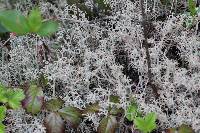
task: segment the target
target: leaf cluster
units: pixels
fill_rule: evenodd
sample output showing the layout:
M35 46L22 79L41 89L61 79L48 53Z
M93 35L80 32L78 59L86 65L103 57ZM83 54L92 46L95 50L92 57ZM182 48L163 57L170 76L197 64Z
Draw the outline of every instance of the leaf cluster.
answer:
M44 122L47 129L47 132L52 132L63 133L64 131L64 122L66 121L68 125L69 125L74 128L78 128L77 127L86 114L98 113L100 109L99 103L93 103L89 105L88 105L82 110L75 107L69 106L64 106L63 108L64 102L62 99L58 98L55 98L50 100L45 103L45 107L49 112L49 114L46 118ZM118 109L114 107L109 107L108 110L109 111L109 115L102 118L102 119L98 128L98 133L114 133L116 128L117 128L118 123L117 120L117 114L121 113L124 111L122 109ZM112 95L110 98L110 102L115 103L119 103L119 97L117 96Z
M137 129L138 129L144 133L149 133L156 129L156 114L153 112L151 112L142 117L142 113L138 110L138 107L134 100L132 100L130 105L128 107L126 113L126 117L129 121L133 121L136 128Z
M15 90L6 87L1 84L0 85L0 104L1 102L2 106L0 106L0 133L4 133L5 131L5 125L1 122L3 122L5 117L6 117L6 112L7 108L12 109L17 109L21 107L21 102L25 97L24 92L23 94L23 90L19 89Z
M188 8L189 6L190 15L194 17L196 14L197 16L196 6L195 1L191 0L188 0Z
M1 122L3 122L6 116L6 110L7 110L5 106L0 106L0 133L4 133L5 131L5 125Z
M25 97L23 90L21 89L14 90L10 88L7 88L2 85L0 85L0 103L4 103L2 104L6 105L6 107L13 109L17 109L21 107L21 102Z
M149 113L143 117L136 117L134 120L134 124L136 127L138 129L144 133L149 133L153 131L155 128L156 130L156 114L154 112L150 112L152 113Z
M65 125L64 126L65 121L72 127L76 128L79 124L81 122L82 116L82 111L79 109L75 107L69 106L62 107L64 103L65 102L61 99L59 98L55 98L46 102L45 105L46 109L49 111L49 115L47 115L44 121L44 124L47 130L47 132L51 133L53 132L60 133L64 133Z
M14 10L8 10L0 11L0 32L13 32L17 34L18 35L24 35L29 33L33 33L37 34L41 36L47 36L52 34L57 31L58 27L58 23L54 21L50 20L46 21L43 21L41 13L38 8L34 8L36 9L31 10L28 16L21 15L23 14L18 11Z

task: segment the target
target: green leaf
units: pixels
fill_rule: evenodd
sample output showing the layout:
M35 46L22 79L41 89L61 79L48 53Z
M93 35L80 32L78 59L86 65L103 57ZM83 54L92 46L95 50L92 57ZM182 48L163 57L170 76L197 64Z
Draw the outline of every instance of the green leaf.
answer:
M52 111L56 111L60 109L64 103L64 101L60 98L56 98L58 99L52 99L46 102L46 109Z
M138 108L136 104L131 104L128 108L126 112L126 117L129 121L133 121L136 116L137 118Z
M36 9L31 10L31 11L28 17L28 22L30 29L31 32L37 32L40 28L42 24L42 20L41 11L40 13L39 9L36 8Z
M182 124L178 129L178 133L195 133L193 129L190 127L184 124Z
M64 133L65 131L65 127L64 122L60 116L59 114L55 113L51 112L53 113L51 113L46 117L44 122L45 122L44 124L47 130L47 133Z
M134 100L133 99L130 105L129 105L126 111L126 116L125 114L126 118L130 121L132 121L136 118L135 117L141 116L141 112L139 112L138 107Z
M0 85L0 102L2 103L6 103L7 101L6 94L6 90L5 85L4 87L1 83Z
M41 36L48 36L52 34L57 31L58 27L58 23L54 21L48 20L50 21L47 21L43 22L40 28L36 33Z
M59 110L58 111L59 114L67 121L69 125L75 128L78 126L81 121L82 115L82 114L81 110L75 107L67 106L69 107L65 107Z
M38 8L31 10L30 15L29 13L28 17L23 16L21 13L15 10L10 10L0 11L0 32L7 32L7 31L16 33L18 35L22 35L30 33L35 33L41 36L47 36L57 31L58 27L58 23L54 21L48 21L42 22L42 18L41 13Z
M0 22L0 33L4 33L8 32L8 31Z
M19 89L15 90L8 88L7 88L1 84L0 85L0 102L5 104L7 103L10 108L15 109L19 109L17 108L21 107L21 102L25 97L23 90Z
M23 35L29 32L30 31L29 28L28 23L26 17L21 14L20 12L13 10L6 10L4 11L0 11L0 22L4 28L5 27L9 32L13 32L19 35Z
M134 120L134 124L136 127L138 129L144 133L148 133L154 130L155 128L156 130L156 114L154 113L148 113L144 118L140 117L136 117Z
M117 121L115 116L109 115L111 116L105 117L100 121L100 124L97 130L98 132L99 133L115 133L115 131L118 125Z
M0 133L5 133L5 126L1 121L0 124Z
M7 100L9 107L13 109L17 109L21 107L21 102L25 97L24 93L22 89L15 90L15 91L11 89L8 89L6 94Z
M6 107L4 106L0 106L0 121L3 121L6 116Z
M85 109L83 110L83 114L91 113L95 113L99 112L100 108L98 101L97 103L94 103L90 105L87 105Z
M22 104L24 108L25 108L27 112L34 114L36 114L41 111L44 101L43 91L42 91L41 87L36 86L38 85L32 84L31 85L31 86L27 88L27 90L25 92L26 97L23 101Z
M197 14L195 1L192 0L188 0L188 4L190 13L191 16L195 16Z

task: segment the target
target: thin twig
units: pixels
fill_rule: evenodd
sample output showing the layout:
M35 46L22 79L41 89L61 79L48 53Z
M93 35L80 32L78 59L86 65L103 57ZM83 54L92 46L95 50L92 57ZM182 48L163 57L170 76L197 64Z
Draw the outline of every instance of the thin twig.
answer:
M11 39L11 37L5 41L0 47L1 48L5 46Z

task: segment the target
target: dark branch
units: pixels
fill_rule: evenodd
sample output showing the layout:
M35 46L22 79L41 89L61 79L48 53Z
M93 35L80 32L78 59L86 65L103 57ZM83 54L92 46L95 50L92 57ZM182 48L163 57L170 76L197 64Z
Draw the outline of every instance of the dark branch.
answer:
M150 47L148 42L147 40L149 31L148 28L147 18L145 12L144 5L144 1L142 0L140 0L140 4L142 19L142 25L144 38L143 45L145 48L146 53L146 57L147 63L148 71L147 75L148 73L149 82L148 84L150 85L156 98L160 97L159 96L158 92L158 88L153 82L153 78L151 68L152 68L151 65L151 59L149 51L149 47Z

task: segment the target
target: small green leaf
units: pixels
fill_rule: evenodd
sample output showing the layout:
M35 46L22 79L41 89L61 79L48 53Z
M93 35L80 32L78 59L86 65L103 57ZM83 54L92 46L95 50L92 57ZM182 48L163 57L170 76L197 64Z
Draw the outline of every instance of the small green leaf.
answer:
M154 130L155 128L156 130L156 114L154 113L148 113L144 118L140 117L136 117L134 120L134 124L136 127L138 129L144 133L148 133Z
M9 107L11 107L13 109L17 109L21 107L21 102L25 97L24 93L22 89L15 90L15 91L10 89L8 90L7 91L7 95L6 93L7 100Z
M137 109L138 111L137 105L130 105L127 110L126 113L126 117L129 121L133 121L136 116L137 118Z
M100 121L100 124L97 130L98 132L99 133L115 133L116 128L118 124L115 116L109 115L111 116L105 117Z
M42 18L41 13L38 8L31 10L30 15L29 13L28 17L23 16L21 13L15 10L10 10L0 11L0 32L7 32L7 31L16 33L18 35L24 35L30 33L35 33L41 36L47 36L57 31L58 27L58 23L54 21L49 20L49 21L42 22Z
M47 21L43 22L41 27L40 28L36 33L41 36L48 36L52 34L57 31L58 27L58 23L54 21L48 20L50 21Z
M78 126L81 121L82 115L82 113L80 109L74 107L68 106L69 107L65 107L59 110L58 111L59 114L67 121L69 125L74 127L75 128Z
M134 100L133 100L129 106L128 107L126 111L126 117L129 121L133 121L135 117L141 116L141 112L138 111L138 107Z
M0 133L5 133L5 126L1 121L0 124Z
M25 108L27 112L34 114L35 114L41 111L44 101L44 98L42 88L37 86L36 84L31 84L30 87L29 86L25 92L26 97L23 101L22 104L24 108Z
M7 101L6 94L6 90L5 85L4 87L1 83L0 85L0 102L2 103L6 103Z
M64 101L60 98L56 98L58 99L52 99L46 102L46 106L47 110L54 111L56 111L60 109L64 103Z
M64 122L60 116L59 114L55 113L54 114L53 112L49 114L45 119L44 124L47 130L47 133L64 133L65 131L65 127Z
M182 124L178 129L178 133L195 133L193 129L190 127L184 124Z
M23 90L19 89L15 90L8 88L7 88L1 84L0 85L0 102L6 104L11 108L14 109L19 109L17 108L21 107L21 102L25 97Z
M6 107L4 106L0 106L0 121L3 121L6 116Z
M34 33L35 32L37 32L40 28L42 24L42 20L41 11L40 13L39 9L36 8L36 9L31 10L31 11L28 17L28 22L30 29L30 31Z
M26 17L21 14L20 12L13 10L7 10L3 11L0 11L0 22L4 28L6 28L9 32L13 32L19 35L23 35L29 32L30 31L29 28Z
M188 4L190 13L191 16L195 16L197 14L195 1L192 0L188 0Z

